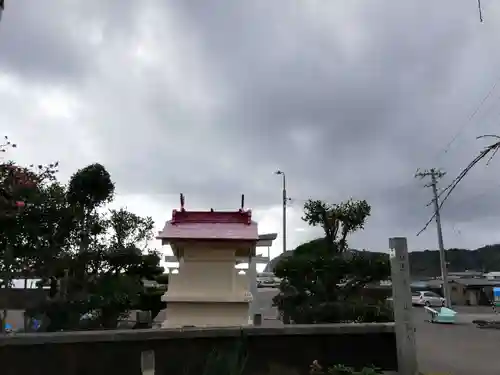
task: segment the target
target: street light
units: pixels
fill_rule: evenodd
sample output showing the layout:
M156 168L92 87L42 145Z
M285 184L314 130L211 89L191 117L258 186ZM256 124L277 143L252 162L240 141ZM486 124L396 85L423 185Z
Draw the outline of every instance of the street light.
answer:
M287 203L289 199L288 200L286 189L286 176L284 172L280 170L278 170L274 173L277 175L281 175L282 177L282 198L283 214L282 221L283 229L282 227L283 235L283 253L285 253L287 249L286 246L287 228L286 221L286 217Z

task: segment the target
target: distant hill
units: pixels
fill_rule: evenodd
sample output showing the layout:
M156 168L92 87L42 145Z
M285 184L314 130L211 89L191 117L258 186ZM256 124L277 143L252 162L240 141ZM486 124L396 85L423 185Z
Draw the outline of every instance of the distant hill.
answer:
M500 271L500 244L492 244L474 250L449 248L446 252L449 272L461 272L473 270L485 272ZM410 271L413 277L435 277L441 275L439 256L439 251L435 250L426 250L424 251L414 251L409 253L410 267ZM324 246L324 240L321 238L303 244L297 247L294 251L307 251L309 249L320 246ZM266 272L272 272L277 263L282 257L290 256L293 251L287 251L287 252L273 259L266 267ZM388 257L388 254L376 252L371 252L367 251L367 255ZM349 250L353 252L360 250Z
M500 271L500 244L492 244L474 250L462 249L448 249L446 252L446 259L448 263L448 268L449 272L463 272L469 270L480 271L485 272ZM417 276L429 276L431 277L440 275L439 254L438 250L426 250L424 251L415 251L410 253L410 270L412 275Z

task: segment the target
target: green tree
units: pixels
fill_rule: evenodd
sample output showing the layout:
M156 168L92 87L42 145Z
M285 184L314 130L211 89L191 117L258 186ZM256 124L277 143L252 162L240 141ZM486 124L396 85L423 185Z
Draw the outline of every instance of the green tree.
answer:
M103 327L108 328L115 327L120 317L128 313L132 308L156 310L157 306L150 307L155 301L161 304L161 296L145 289L142 280L153 280L165 270L159 266L160 256L152 250L144 254L148 241L152 239L153 222L150 217L143 218L124 209L110 211L110 216L107 222L109 230L107 236L111 238L104 250L100 255L99 273L95 279L94 292L90 296L91 309L98 312ZM141 302L149 304L144 307Z
M62 210L55 214L57 218L53 217L52 221L62 220L64 224L62 234L66 245L45 254L53 257L43 265L39 264L40 268L44 270L43 274L45 281L50 283L51 288L51 299L39 309L50 321L49 330L69 329L78 324L81 315L88 312L91 299L90 294L94 292L106 245L104 241L108 223L99 208L112 200L114 193L114 185L109 174L101 164L93 164L77 171L71 178L63 193ZM103 295L109 291L109 283L100 282Z
M337 204L329 204L320 200L308 200L304 206L304 215L302 219L311 226L320 226L323 230L325 235L326 245L330 253L340 253L347 250L347 236L356 231L363 228L366 220L371 215L371 208L365 200L357 201L350 200Z
M97 327L114 328L120 317L127 314L132 308L150 310L153 316L166 305L161 301L161 292L152 288L145 288L142 280L153 280L164 272L159 265L160 257L157 252L148 250L148 243L152 238L153 221L150 217L144 218L123 209L106 211L105 206L114 198L114 184L107 170L101 164L93 164L79 170L73 175L66 186L55 180L57 164L23 167L9 161L0 164L0 269L2 282L8 286L13 277L21 275L42 278L41 285L50 285L49 299L30 313L48 318L48 330L74 329L80 325L80 318L85 314L93 316ZM0 148L3 153L10 147L16 147L7 140ZM5 313L0 318L5 321Z
M39 231L41 226L33 219L39 209L40 197L46 187L54 182L57 169L57 163L46 165L23 167L10 160L0 163L0 272L1 284L6 288L10 287L12 279L17 275L26 275L32 265L30 258L34 244L38 242L33 237L34 231ZM4 143L0 144L0 152L4 153L17 146L5 138ZM7 309L0 316L2 331L4 328L4 323L7 317Z
M31 313L48 317L48 330L74 329L80 326L82 315L92 317L94 327L115 328L119 319L128 314L132 308L157 310L161 303L161 295L145 289L143 283L145 279L153 280L164 271L159 265L160 257L156 252L147 250L148 243L152 238L153 221L150 217L143 218L124 209L104 211L105 205L113 200L114 185L109 174L101 164L93 164L76 172L65 187L54 183L45 188L39 198L42 202L29 218L34 223L42 223L39 228L25 229L33 239L32 250L28 258L45 284L50 285L50 299Z
M95 163L79 170L71 177L68 188L68 202L75 207L80 209L88 213L109 202L113 199L115 188L114 184L108 171L100 164Z
M386 258L366 252L352 252L348 250L348 236L363 227L372 210L366 201L349 201L338 204L330 204L317 200L310 200L305 203L303 220L313 226L321 226L324 232L324 237L298 247L291 256L280 261L275 270L276 275L282 279L279 294L274 298L274 302L287 322L292 321L296 323L317 323L353 321L385 321L391 319L391 313L383 301L375 299L369 301L363 292L367 284L389 278L390 267Z

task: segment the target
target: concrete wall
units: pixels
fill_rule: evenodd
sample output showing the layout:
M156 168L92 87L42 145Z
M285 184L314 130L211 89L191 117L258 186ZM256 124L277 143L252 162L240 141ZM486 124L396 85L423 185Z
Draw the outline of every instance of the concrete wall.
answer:
M154 351L156 375L201 375L208 356L214 351L228 355L241 343L247 356L246 365L242 375L256 375L307 374L311 363L316 360L325 365L338 363L360 367L373 365L388 371L397 371L396 345L393 324L372 324L298 325L277 328L245 327L191 329L98 331L36 334L22 334L0 337L0 359L2 374L15 375L107 375L111 374L130 375L141 375L141 352ZM230 373L219 369L217 373ZM227 365L228 359L221 365Z
M450 296L452 304L459 305L465 305L466 297L465 289L463 285L455 283L450 283Z
M46 299L48 295L48 291L43 289L8 289L2 288L0 291L0 309L24 310L30 307L34 307L38 305Z

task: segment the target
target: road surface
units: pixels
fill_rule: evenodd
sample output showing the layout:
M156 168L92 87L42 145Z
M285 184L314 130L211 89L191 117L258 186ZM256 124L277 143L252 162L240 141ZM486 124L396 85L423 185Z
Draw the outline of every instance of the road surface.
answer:
M277 309L272 306L272 299L277 293L277 289L273 288L258 288L258 294L257 298L258 304L260 311L263 316L264 320L269 320L276 319L278 314Z
M500 356L498 352L498 347L500 343L500 330L482 329L477 328L471 321L478 319L500 318L491 313L491 308L484 312L458 308L458 325L448 325L432 324L425 322L426 316L424 310L416 308L414 314L414 320L416 327L417 351L420 369L423 373L440 373L454 375L500 375Z
M431 324L426 321L427 317L424 308L414 308L414 320L416 328L417 350L420 371L424 373L458 375L500 375L500 355L498 351L500 343L500 330L479 329L471 322L476 319L500 319L499 315L493 314L491 308L479 307L458 307L458 324L450 325ZM281 325L281 322L274 319L277 315L276 309L272 307L272 297L278 292L274 289L260 289L257 298L264 318L263 326L274 326Z

